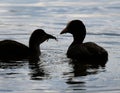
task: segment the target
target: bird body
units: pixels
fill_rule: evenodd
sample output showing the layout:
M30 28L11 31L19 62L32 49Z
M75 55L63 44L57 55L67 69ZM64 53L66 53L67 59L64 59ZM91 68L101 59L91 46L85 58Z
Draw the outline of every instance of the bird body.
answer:
M28 47L23 44L13 40L2 40L4 41L0 41L0 59L10 60L11 58L12 60L19 59L17 60L27 58L30 56L30 51L29 47Z
M67 57L75 60L79 60L80 62L80 60L84 62L87 62L97 64L93 61L98 61L98 60L102 62L100 63L101 65L103 61L103 64L108 60L106 56L108 56L107 51L101 47L96 44L97 43L89 42L85 42L87 43L77 44L73 46L72 44L68 49L67 53Z

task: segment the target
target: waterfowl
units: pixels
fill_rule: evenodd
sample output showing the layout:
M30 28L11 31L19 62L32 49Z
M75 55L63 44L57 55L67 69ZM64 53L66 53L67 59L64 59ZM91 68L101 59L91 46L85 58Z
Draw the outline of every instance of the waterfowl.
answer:
M29 47L23 44L13 40L6 40L0 41L0 60L6 60L4 61L13 60L19 60L28 59L32 57L40 59L39 58L39 57L41 53L39 45L45 41L46 40L51 39L55 39L57 38L49 34L45 33L45 31L41 29L36 29L31 35L29 41Z
M86 29L84 23L80 20L73 20L68 23L68 24L63 30L60 34L69 33L71 33L73 36L73 41L71 45L69 47L67 51L67 57L73 59L73 60L77 60L82 62L85 63L83 62L90 64L96 64L105 65L108 59L108 53L105 49L93 42L87 42L83 43L83 41L86 35Z

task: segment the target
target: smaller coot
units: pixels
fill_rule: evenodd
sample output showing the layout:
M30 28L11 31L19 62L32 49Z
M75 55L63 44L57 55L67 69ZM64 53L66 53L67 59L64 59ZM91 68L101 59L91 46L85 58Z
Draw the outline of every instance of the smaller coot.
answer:
M35 58L39 59L40 54L41 54L39 45L45 41L46 40L51 39L55 39L57 38L49 34L45 33L45 31L41 29L36 29L32 34L29 40L29 47L28 47L25 45L16 41L12 40L6 40L0 41L0 60L8 61L11 60L20 60L32 58L32 57Z

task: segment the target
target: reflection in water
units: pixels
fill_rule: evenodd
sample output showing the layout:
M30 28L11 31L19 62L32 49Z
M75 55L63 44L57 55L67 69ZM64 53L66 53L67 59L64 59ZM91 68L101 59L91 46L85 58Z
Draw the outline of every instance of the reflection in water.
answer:
M85 86L86 83L82 81L75 81L71 78L65 83L69 84L69 88L77 91L78 89L78 91L81 90L87 90L85 89L86 85Z
M46 73L45 75L44 67L43 69L42 62L41 64L39 60L31 59L29 61L29 67L31 71L30 70L31 79L34 80L42 80L44 76L48 75Z
M31 79L34 80L40 80L45 76L48 74L45 74L44 69L42 65L42 62L41 64L39 60L35 58L32 58L27 60L21 61L1 61L0 64L0 68L3 69L18 69L23 67L24 66L28 66L29 65ZM14 74L19 74L19 72L13 73L15 72L13 72L6 73L7 75ZM28 65L25 64L28 63Z
M6 61L0 61L0 68L3 69L16 69L21 67L24 66L25 62L23 61L8 61L10 62Z
M15 76L17 76L21 75L21 74L20 70L21 71L20 69L24 66L26 66L26 61L8 61L10 62L6 61L0 61L0 75L1 79L2 77L6 78L10 77L8 78L15 78Z
M97 74L99 70L100 66L102 68L105 68L105 66L98 65L84 64L82 63L88 63L86 62L81 62L74 60L73 60L69 63L72 65L73 69L74 77L81 76L86 76L92 74ZM80 64L81 63L83 64Z
M73 75L68 78L66 83L69 85L70 89L72 88L74 90L87 90L85 89L86 85L86 81L84 80L87 76L92 75L98 74L98 73L102 71L100 70L101 68L103 72L105 67L105 66L96 65L84 64L79 64L81 63L75 60L71 60L73 61L69 62L70 66L71 64L73 69L72 72L69 73L69 74L73 73L71 74ZM83 63L85 62L80 62Z

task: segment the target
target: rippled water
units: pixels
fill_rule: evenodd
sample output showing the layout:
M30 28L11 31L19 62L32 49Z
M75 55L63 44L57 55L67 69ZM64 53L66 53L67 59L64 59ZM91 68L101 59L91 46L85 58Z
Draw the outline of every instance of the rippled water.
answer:
M42 55L40 57L41 60L37 63L32 64L27 61L22 61L10 63L6 63L2 62L0 64L0 93L119 93L120 91L120 50L120 9L120 1L118 0L59 0L51 0L53 1L47 0L0 0L0 40L6 39L10 39L15 40L28 45L28 41L32 31L38 28L42 28L48 33L52 34L58 38L58 42L51 40L47 41L49 42L44 42L41 46ZM70 34L60 35L61 30L64 28L68 21L73 19L78 19L82 20L85 24L87 29L87 35L85 41L92 41L104 47L109 53L109 60L104 68L98 67L100 68L88 68L84 66L77 67L77 66L70 64L70 59L67 58L65 54L69 45L72 41L72 37Z

